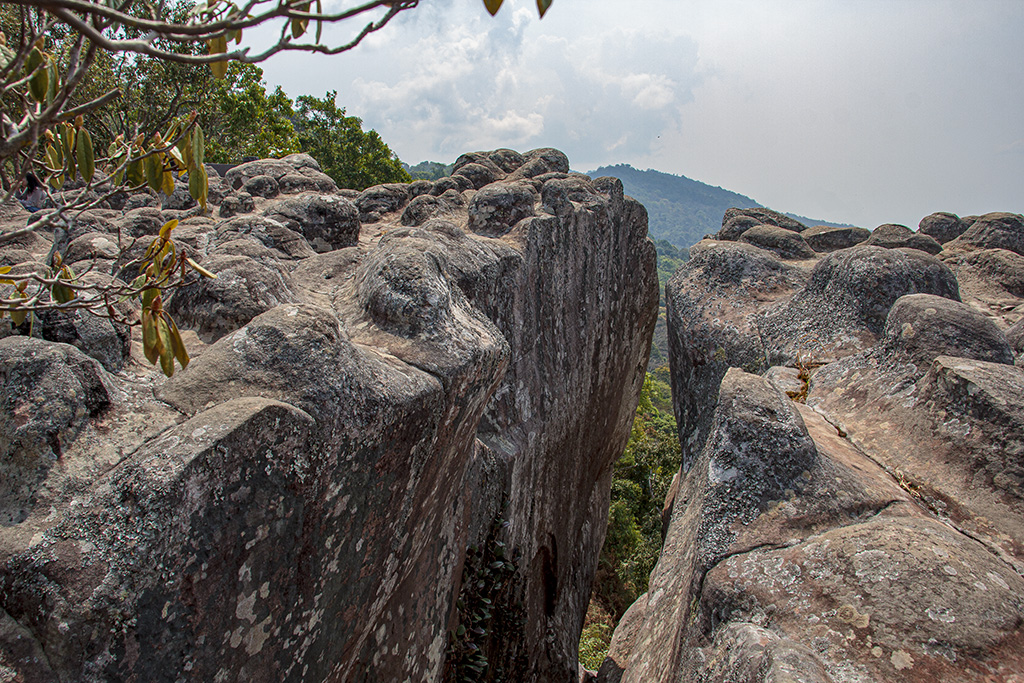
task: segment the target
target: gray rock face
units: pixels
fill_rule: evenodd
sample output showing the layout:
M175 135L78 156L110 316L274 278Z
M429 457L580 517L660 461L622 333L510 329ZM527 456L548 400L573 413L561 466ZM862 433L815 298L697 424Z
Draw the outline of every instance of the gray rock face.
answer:
M599 670L598 681L965 681L1014 680L1024 674L1021 646L1024 641L1024 469L1024 369L1013 364L1022 337L1014 294L1017 253L968 245L942 252L943 262L918 250L859 245L824 255L808 274L803 263L786 264L762 250L759 262L739 253L736 242L703 242L666 287L674 404L683 442L684 464L670 495L665 544L638 612L612 637L618 648ZM782 291L771 273L789 274Z
M897 224L885 224L876 228L864 243L866 245L883 247L888 249L905 248L920 250L934 255L942 251L942 245L929 235L914 232L905 226Z
M280 187L278 181L273 177L269 175L258 175L247 178L242 185L241 190L247 193L251 196L269 198L276 197L280 192Z
M871 233L868 229L854 227L812 226L800 234L807 243L815 252L826 253L855 246L864 242L870 237Z
M244 256L214 255L203 260L203 267L217 275L216 279L203 278L174 292L167 305L167 310L179 325L195 329L200 338L206 341L213 341L243 326L259 314L295 299L280 268Z
M1024 309L1018 309L1024 302L1024 256L1004 249L979 249L975 250L955 250L942 258L956 275L964 298L1004 325L1010 325L1018 321Z
M883 335L883 352L907 357L917 364L929 365L937 356L946 355L998 363L1013 364L1013 352L1007 339L992 320L965 304L929 294L917 294L900 297L890 310Z
M746 216L755 219L761 224L771 225L796 232L802 232L808 228L798 221L779 212L765 208L757 207L755 208L731 208L726 211L723 217L723 227L732 219L739 216Z
M858 246L828 254L815 265L806 287L791 298L763 311L759 325L769 364L794 364L800 355L815 362L829 361L861 350L874 343L882 332L889 310L899 297L909 294L924 293L959 300L956 278L942 262L918 250L902 249L885 249L875 246Z
M254 203L251 195L246 192L232 192L224 197L221 202L218 209L218 215L222 218L229 218L240 214L253 212L254 208Z
M240 190L253 179L262 176L269 178L277 184L278 191L285 194L312 191L323 193L334 193L337 189L337 185L330 177L323 173L315 160L305 154L293 154L279 160L267 159L243 163L228 170L223 178L228 189ZM261 179L259 187L272 188L274 184Z
M155 207L143 207L126 211L123 216L116 220L114 224L115 229L124 237L135 238L141 238L147 236L156 236L165 222L160 210Z
M1018 214L1006 213L990 213L982 216L972 223L969 228L954 240L948 243L949 247L953 249L1005 249L1024 256L1024 217Z
M465 200L457 190L449 189L440 196L426 194L416 195L402 213L401 224L409 226L418 226L434 218L454 218L460 208L465 206Z
M745 230L740 237L740 241L754 245L772 252L784 259L806 259L814 256L815 252L804 239L800 233L770 225L758 225Z
M717 235L717 239L724 240L739 240L743 233L753 227L764 224L759 219L751 216L743 215L734 215L726 220L724 220L722 228Z
M509 232L520 220L534 215L534 204L538 195L531 185L523 183L503 183L492 185L476 193L468 205L469 229L478 234L493 237L498 237Z
M268 248L276 250L280 256L298 259L312 256L315 252L302 234L285 226L285 224L275 219L282 217L275 213L273 218L252 214L244 214L218 223L213 234L206 233L200 241L204 247L213 247L240 239L248 239ZM314 230L317 226L311 226Z
M942 245L958 237L970 226L954 214L945 212L936 212L920 220L918 232L930 236Z
M305 194L298 197L279 202L264 211L264 215L283 224L290 229L302 235L313 249L320 253L353 245L358 241L359 224L358 211L353 203L342 197L313 194Z
M710 425L712 408L717 397L718 385L729 367L736 366L760 373L767 369L767 354L759 333L756 317L760 306L789 297L805 284L807 276L796 268L785 264L770 253L752 246L733 242L717 242L705 240L691 248L689 261L666 284L666 302L671 373L673 386L686 388L673 391L673 402L683 453L683 470L689 470L703 446Z
M410 192L407 185L399 184L387 184L368 188L361 193L355 201L362 222L375 222L384 214L403 208L410 199ZM372 215L374 220L368 219Z
M260 199L261 215L243 214L221 221L188 217L174 233L218 277L175 292L168 303L194 358L168 381L148 366L131 365L112 375L71 347L36 340L0 339L0 368L37 367L30 376L2 375L9 407L0 422L14 456L3 459L8 521L0 529L0 667L27 681L189 680L240 681L452 680L470 643L511 681L576 681L578 640L605 528L612 465L628 439L657 313L656 257L642 206L624 196L619 181L566 175L569 164L562 153L500 151L476 154L513 179L476 191L476 198L513 189L513 210L484 224L508 223L484 236L470 229L469 201L458 181L440 196L451 214L402 225L412 195L405 186L370 189L355 201L320 194ZM245 163L227 174L238 186L262 174L284 187L289 172L316 180L302 158ZM340 237L306 200L336 203L345 219L373 213L377 222ZM507 551L502 584L468 558L499 537ZM486 594L498 618L477 621ZM45 416L46 425L26 427L19 415ZM51 419L35 408L37 401L62 412ZM459 625L484 626L458 637Z

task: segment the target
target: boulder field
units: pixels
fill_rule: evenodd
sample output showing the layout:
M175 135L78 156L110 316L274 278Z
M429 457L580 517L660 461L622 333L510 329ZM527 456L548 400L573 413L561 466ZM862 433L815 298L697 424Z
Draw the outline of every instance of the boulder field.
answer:
M873 232L852 228L807 228L784 216L762 209L729 211L717 238L699 242L666 288L673 399L684 462L668 500L664 547L645 594L628 610L614 633L609 655L589 680L730 683L936 681L1021 683L1024 679L1024 365L1022 358L1024 217L1002 212L966 218L937 213L922 220L919 232L888 224Z
M141 191L72 217L62 238L66 260L91 277L125 276L117 253L138 254L167 219L181 220L172 236L217 277L175 291L167 304L194 359L169 380L143 361L137 330L80 314L36 321L32 336L4 331L0 354L0 680L21 682L462 681L484 667L502 681L577 681L577 645L605 530L612 465L626 444L644 375L658 304L655 254L642 205L624 195L620 180L571 174L564 153L545 148L522 154L507 149L462 156L451 178L340 191L308 155L249 162L211 179L211 213L203 216L182 187L169 197ZM30 273L51 249L49 235L31 233L0 246L0 263ZM9 205L0 212L4 229L23 226L29 214Z

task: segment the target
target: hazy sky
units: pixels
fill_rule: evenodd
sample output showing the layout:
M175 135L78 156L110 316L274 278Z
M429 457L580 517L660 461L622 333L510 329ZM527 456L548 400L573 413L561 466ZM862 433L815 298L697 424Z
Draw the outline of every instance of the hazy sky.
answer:
M966 214L1000 210L1024 213L1024 0L556 0L543 21L537 18L534 0L509 0L493 19L478 0L421 0L420 7L404 14L352 52L338 56L280 55L263 65L269 85L281 85L291 97L337 90L339 104L377 130L404 162L451 161L464 151L509 147L520 150L552 145L568 153L573 168L582 171L619 162L679 174L741 193L775 209L872 228L888 221L912 226L933 210ZM338 42L355 27L323 32L326 40Z

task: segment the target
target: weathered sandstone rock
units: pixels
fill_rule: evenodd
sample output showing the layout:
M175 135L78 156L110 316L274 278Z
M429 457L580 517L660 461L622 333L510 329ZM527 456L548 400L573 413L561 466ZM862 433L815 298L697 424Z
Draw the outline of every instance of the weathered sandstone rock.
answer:
M320 184L314 162L300 156L253 162L229 170L226 180L238 188L262 175L275 179L283 196L258 199L258 211L220 221L190 218L174 231L195 257L218 276L175 292L167 305L194 352L191 364L168 381L151 368L133 364L112 375L71 347L20 338L0 340L19 352L0 356L10 416L38 415L38 429L12 419L2 424L12 493L0 535L0 663L24 681L454 681L468 651L485 652L492 671L515 681L576 681L578 639L604 534L612 464L625 446L643 377L658 301L654 247L646 237L646 212L614 180L568 175L568 162L559 151L499 151L480 154L485 168L511 177L473 193L455 179L440 194L444 217L423 214L402 225L412 194L406 186L373 187L356 197L286 194L293 174ZM509 213L485 199L513 195ZM468 208L473 200L485 219L472 226ZM375 224L349 230L357 213ZM33 411L44 400L60 415Z
M815 253L804 239L801 233L770 225L758 225L745 230L739 239L743 242L771 251L784 259L805 259L813 257Z
M946 212L936 212L920 220L918 232L933 237L940 245L959 237L970 225L954 214Z
M812 226L800 234L814 251L821 253L826 253L841 249L852 247L862 243L870 237L871 233L868 229L854 227Z
M905 226L897 224L886 224L878 227L872 232L870 237L864 242L865 245L882 247L890 249L903 248L917 249L934 255L942 251L942 245L929 235L914 232Z
M732 681L796 680L819 681L980 681L1004 678L1021 671L1020 644L1024 640L1022 578L1012 565L952 524L935 517L902 478L891 476L814 412L787 399L765 381L732 368L723 381L713 429L701 457L684 482L675 503L665 547L650 582L643 622L621 675L621 681L673 680Z

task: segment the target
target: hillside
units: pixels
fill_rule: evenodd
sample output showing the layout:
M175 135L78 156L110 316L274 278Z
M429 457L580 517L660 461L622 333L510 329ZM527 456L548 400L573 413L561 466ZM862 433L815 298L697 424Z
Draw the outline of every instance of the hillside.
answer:
M652 170L639 171L626 163L598 168L586 173L594 178L608 176L619 178L623 183L627 194L637 199L647 208L649 215L649 232L652 238L666 240L679 247L687 247L699 241L704 235L718 232L724 212L731 207L746 208L763 206L749 197L685 177ZM790 214L786 214L808 225L843 225Z

